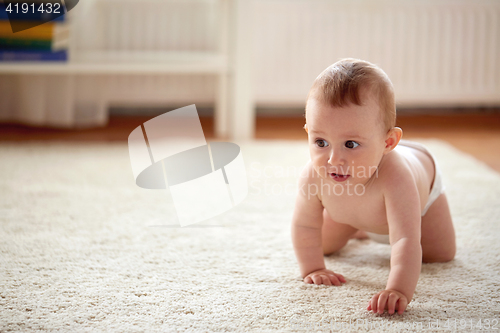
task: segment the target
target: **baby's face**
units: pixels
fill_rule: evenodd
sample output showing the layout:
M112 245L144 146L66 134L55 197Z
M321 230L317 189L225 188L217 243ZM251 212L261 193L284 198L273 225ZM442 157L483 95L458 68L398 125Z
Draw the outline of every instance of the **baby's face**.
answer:
M365 94L362 107L351 103L343 108L332 107L321 102L312 96L308 101L307 105L306 120L310 153L312 162L315 170L325 180L339 184L366 184L375 173L384 153L386 134L380 113L378 101L369 94Z

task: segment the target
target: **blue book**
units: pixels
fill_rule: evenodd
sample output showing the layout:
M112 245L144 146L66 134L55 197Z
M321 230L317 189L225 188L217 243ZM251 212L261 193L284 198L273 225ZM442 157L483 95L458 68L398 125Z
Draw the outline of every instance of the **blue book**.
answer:
M0 20L12 20L19 21L17 20L28 21L41 21L45 22L50 21L64 21L65 8L62 5L59 10L60 13L50 13L38 11L38 7L41 3L35 3L35 10L33 13L31 4L28 6L29 10L25 13L22 12L21 7L16 13L16 8L11 6L12 11L10 13L6 11L6 4L0 2ZM25 2L29 4L33 2L27 1Z
M27 50L19 51L4 50L0 49L0 62L7 62L12 61L16 62L23 61L68 61L68 54L67 50L53 51L55 52L49 51Z

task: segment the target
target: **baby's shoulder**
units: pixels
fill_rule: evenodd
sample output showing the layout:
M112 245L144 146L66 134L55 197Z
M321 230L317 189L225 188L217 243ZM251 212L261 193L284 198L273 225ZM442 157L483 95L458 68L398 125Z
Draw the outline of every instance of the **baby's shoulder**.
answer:
M322 179L315 169L313 163L309 160L303 168L300 173L298 181L298 185L300 189L318 189L322 187L323 183Z
M398 187L403 185L407 185L415 182L414 176L411 168L408 163L408 160L396 150L393 150L386 155L385 155L379 167L378 174L379 181L387 187Z

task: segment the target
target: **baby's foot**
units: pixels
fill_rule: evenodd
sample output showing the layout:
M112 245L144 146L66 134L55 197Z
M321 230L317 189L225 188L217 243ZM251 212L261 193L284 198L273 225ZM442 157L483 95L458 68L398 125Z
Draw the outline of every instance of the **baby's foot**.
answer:
M369 238L367 234L362 230L358 230L356 233L351 236L351 238L361 239L365 239Z

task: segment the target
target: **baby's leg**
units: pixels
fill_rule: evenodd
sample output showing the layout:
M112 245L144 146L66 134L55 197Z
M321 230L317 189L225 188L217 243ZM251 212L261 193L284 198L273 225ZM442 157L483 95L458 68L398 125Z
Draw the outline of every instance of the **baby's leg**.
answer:
M353 234L354 235L358 229L346 224L337 223L331 219L325 208L323 214L322 241L323 251L326 256L344 247Z
M454 258L456 250L455 239L455 233L449 208L446 196L443 192L429 208L425 215L422 217L421 234L421 241L423 257L423 262L446 262L451 260Z

